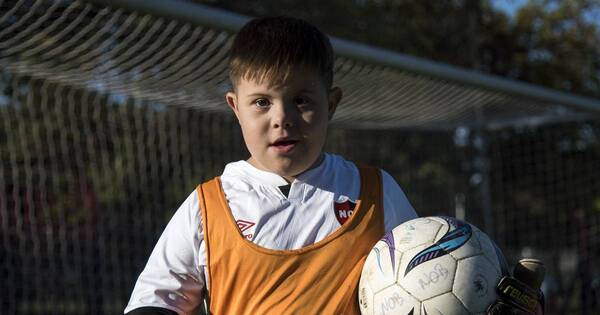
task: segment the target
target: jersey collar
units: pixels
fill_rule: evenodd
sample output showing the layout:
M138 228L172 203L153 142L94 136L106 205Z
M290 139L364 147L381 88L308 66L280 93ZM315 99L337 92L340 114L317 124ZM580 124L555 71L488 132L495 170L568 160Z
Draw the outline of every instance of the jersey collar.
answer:
M275 186L283 186L288 185L287 181L281 176L277 174L259 169L254 166L245 160L234 162L227 164L223 172L223 176L233 176L252 179L252 180L264 185ZM324 173L331 168L328 167L331 158L329 154L324 154L324 158L319 165L297 176L295 182L312 182L318 178L322 179L329 177Z

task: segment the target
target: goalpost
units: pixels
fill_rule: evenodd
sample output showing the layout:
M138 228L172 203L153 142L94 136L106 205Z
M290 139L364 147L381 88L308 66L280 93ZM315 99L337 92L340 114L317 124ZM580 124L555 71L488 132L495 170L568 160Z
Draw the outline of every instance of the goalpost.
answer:
M0 265L3 292L0 296L0 308L10 314L100 314L121 312L132 287L162 229L182 199L200 182L220 173L225 162L247 158L238 124L224 105L223 95L229 88L226 75L227 53L235 32L248 18L185 2L155 1L128 1L16 0L0 2ZM524 255L540 257L549 267L546 289L553 297L549 310L559 312L597 311L600 287L600 181L600 101L477 73L333 38L337 55L335 81L346 93L335 116L326 150L386 169L397 179L420 215L452 215L467 219L492 235L512 261Z

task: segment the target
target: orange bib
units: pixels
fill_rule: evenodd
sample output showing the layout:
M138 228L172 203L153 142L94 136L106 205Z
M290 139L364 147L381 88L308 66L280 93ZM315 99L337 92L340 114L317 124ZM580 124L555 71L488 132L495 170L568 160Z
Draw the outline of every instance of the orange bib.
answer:
M357 295L358 282L365 258L374 245L384 234L381 175L379 169L360 167L361 189L354 213L340 228L320 241L308 246L294 250L274 250L261 247L244 238L240 233L228 205L218 177L197 187L197 192L200 203L207 257L210 304L210 314L253 314L360 314Z

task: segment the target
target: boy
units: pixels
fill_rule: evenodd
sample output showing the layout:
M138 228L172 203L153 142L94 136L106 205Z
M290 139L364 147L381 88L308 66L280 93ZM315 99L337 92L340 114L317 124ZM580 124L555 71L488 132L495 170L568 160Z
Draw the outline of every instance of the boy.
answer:
M226 101L238 119L246 145L251 155L250 159L227 164L221 177L205 183L190 195L174 215L160 238L136 284L125 312L132 314L195 314L206 294L210 297L210 312L217 314L359 314L356 292L363 260L377 240L394 227L417 216L404 193L388 173L372 168L360 168L338 156L322 153L328 125L342 96L342 90L332 86L334 57L328 38L313 26L301 20L284 17L251 20L237 35L230 55L230 77L234 90L226 94Z
M342 90L332 86L334 57L328 38L313 26L301 20L284 17L254 19L240 30L232 47L229 67L233 91L226 93L226 101L238 119L246 145L251 155L249 159L228 164L221 176L199 186L178 209L162 234L136 284L125 312L129 314L195 314L206 297L212 314L359 314L357 291L358 282L364 259L374 245L384 234L405 221L415 218L416 214L403 192L390 175L377 169L357 166L341 157L322 152L328 125L342 96ZM509 299L502 299L494 306L494 314L527 314L512 311L514 303Z

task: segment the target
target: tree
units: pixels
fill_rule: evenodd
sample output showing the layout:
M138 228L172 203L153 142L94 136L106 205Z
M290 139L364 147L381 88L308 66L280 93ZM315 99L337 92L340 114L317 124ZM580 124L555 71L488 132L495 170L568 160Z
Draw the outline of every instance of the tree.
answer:
M594 0L574 1L532 0L518 11L513 21L500 23L495 29L491 28L487 31L494 36L485 44L483 55L492 72L522 80L573 93L600 97L600 33L598 29L600 12L600 1Z

